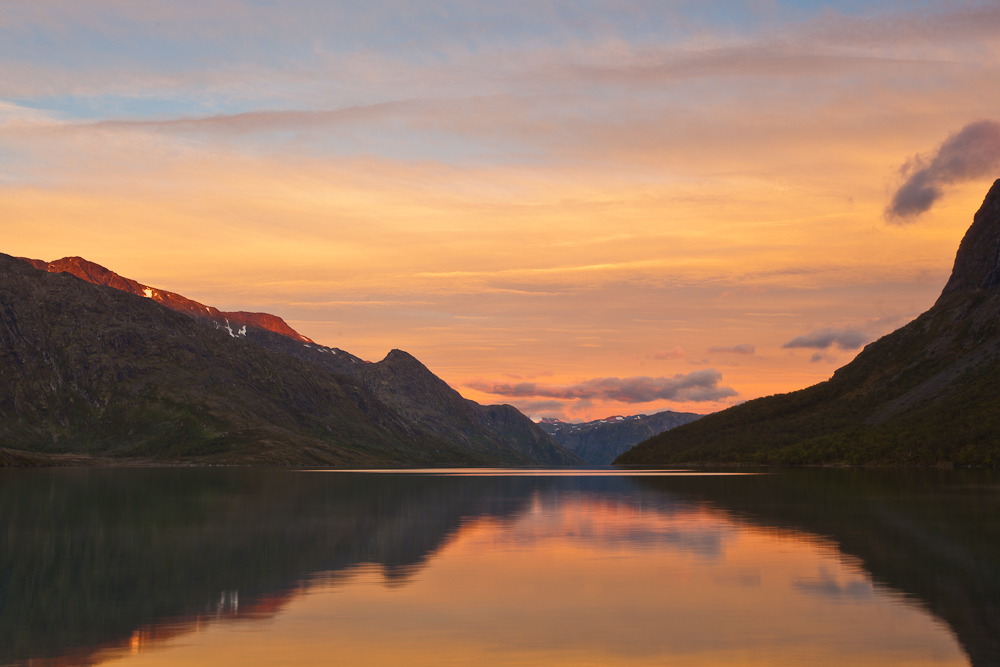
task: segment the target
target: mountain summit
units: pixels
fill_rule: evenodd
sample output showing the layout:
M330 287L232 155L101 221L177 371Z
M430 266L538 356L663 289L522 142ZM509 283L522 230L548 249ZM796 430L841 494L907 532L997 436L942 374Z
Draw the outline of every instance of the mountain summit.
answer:
M933 307L905 326L866 346L853 361L836 371L830 380L796 392L757 399L728 409L646 440L618 458L615 462L631 464L692 462L944 464L1000 465L1000 180L994 183L958 249L951 277Z
M701 415L693 413L680 413L672 411L664 411L650 415L613 416L584 423L569 423L556 419L545 418L538 423L540 427L557 441L592 465L609 465L615 458L641 441L675 427L699 419Z
M184 461L198 463L330 465L573 465L582 461L511 406L482 406L461 396L412 356L395 349L381 362L370 364L340 349L319 345L292 330L281 318L265 313L223 312L174 293L148 287L76 256L51 263L0 256L0 465L46 464L59 461L84 462L90 457Z
M994 290L1000 287L1000 180L997 180L988 193L979 211L975 214L973 223L960 243L952 273L936 305L940 305L952 295L966 293L975 293Z
M98 264L79 257L67 257L50 262L20 257L20 259L39 269L54 273L68 273L93 284L108 286L133 295L146 297L168 308L214 324L216 329L226 329L231 336L245 335L247 326L264 329L298 341L313 343L310 339L293 330L282 318L266 313L236 311L224 312L175 293L147 286L120 275Z

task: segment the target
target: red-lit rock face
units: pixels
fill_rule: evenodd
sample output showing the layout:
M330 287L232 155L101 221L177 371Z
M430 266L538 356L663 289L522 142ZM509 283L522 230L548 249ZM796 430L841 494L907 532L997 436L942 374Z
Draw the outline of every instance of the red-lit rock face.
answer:
M223 312L175 293L150 287L124 277L102 266L79 257L67 257L51 262L26 258L18 258L39 269L54 273L66 272L88 282L110 287L139 296L145 296L173 310L211 321L219 328L227 330L233 336L245 335L245 327L250 326L270 331L298 341L313 343L313 341L301 335L290 327L282 318L268 313L234 312Z
M288 337L297 340L313 343L313 341L301 335L294 330L280 317L267 313L237 311L222 313L232 321L259 327Z

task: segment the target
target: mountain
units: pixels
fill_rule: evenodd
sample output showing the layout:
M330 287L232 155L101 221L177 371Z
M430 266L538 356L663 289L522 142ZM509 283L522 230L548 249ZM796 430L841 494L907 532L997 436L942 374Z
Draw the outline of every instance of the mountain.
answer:
M196 303L174 294L161 302L145 294L146 287L90 264L72 263L87 268L88 278L36 269L27 263L0 253L0 447L0 462L27 464L60 456L79 463L79 456L188 460L205 463L341 465L490 465L577 462L576 457L543 434L533 450L522 432L538 428L518 412L510 423L471 430L470 443L453 436L457 429L426 429L367 388L358 369L393 365L366 364L357 357L254 324L281 321L265 314L254 314L235 332L232 325L220 327L211 308L195 317L175 304ZM486 416L493 408L475 405ZM422 372L442 382L417 362Z
M569 423L556 419L545 418L538 423L539 427L586 462L595 465L609 465L620 455L639 442L673 428L700 418L699 414L665 411L651 415L615 416L584 423Z
M214 324L217 329L226 329L231 336L244 335L248 326L270 331L298 341L309 343L314 342L292 329L279 317L266 313L238 312L222 312L217 309L168 291L147 286L122 276L102 266L79 257L68 257L50 262L26 258L18 258L39 269L54 273L66 272L90 283L107 286L138 296L144 296L171 309Z
M515 408L508 405L483 406L462 396L412 356L402 350L392 350L382 362L352 366L348 369L380 400L391 407L399 414L434 435L463 445L472 450L497 457L512 449L535 461L555 465L579 465L582 460L559 444Z
M1000 180L994 183L960 245L950 279L932 308L904 327L870 344L850 363L836 371L830 380L799 391L757 399L711 415L647 440L619 457L615 463L630 464L689 462L750 462L804 464L835 463L1000 465Z

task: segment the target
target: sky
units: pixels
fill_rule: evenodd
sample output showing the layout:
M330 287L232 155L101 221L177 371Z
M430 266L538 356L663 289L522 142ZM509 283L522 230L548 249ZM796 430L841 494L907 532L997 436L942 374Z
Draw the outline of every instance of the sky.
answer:
M575 421L672 409L708 413L760 396L790 391L824 380L873 340L903 325L932 305L947 279L959 243L1000 166L1000 5L974 2L716 2L600 0L510 2L149 0L0 0L0 253L49 260L79 255L133 279L227 310L271 311L313 340L377 362L392 348L407 350L467 397L483 403L510 403L531 416Z

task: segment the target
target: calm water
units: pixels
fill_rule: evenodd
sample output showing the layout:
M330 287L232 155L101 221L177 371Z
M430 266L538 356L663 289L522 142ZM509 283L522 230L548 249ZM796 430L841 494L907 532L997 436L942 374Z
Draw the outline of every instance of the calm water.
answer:
M544 473L404 474L270 470L0 470L0 664L231 665L1000 665L1000 479L994 472L926 470L784 470L758 475L589 475Z

